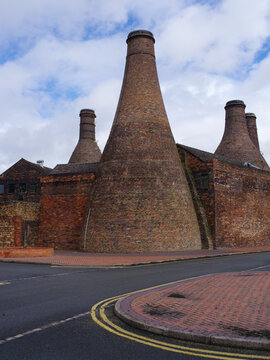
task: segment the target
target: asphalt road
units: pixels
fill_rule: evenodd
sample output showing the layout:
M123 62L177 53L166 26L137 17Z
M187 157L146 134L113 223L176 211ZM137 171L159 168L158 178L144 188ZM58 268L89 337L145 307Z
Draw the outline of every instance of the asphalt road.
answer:
M89 311L93 305L104 299L153 286L187 278L214 273L251 270L270 271L270 253L254 254L177 262L164 264L111 269L80 268L64 267L51 267L47 265L0 263L0 360L79 359L103 360L134 359L206 359L203 357L176 353L140 344L107 331L95 323L90 316ZM109 308L106 312L114 322L118 322ZM140 332L129 327L129 331ZM225 352L234 349L220 349ZM187 345L196 347L194 343ZM266 354L256 353L262 356Z

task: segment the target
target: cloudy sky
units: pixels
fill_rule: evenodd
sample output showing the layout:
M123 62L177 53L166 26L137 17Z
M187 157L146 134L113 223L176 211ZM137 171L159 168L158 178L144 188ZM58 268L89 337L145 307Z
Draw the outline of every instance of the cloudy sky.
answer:
M102 150L107 139L115 113L124 71L126 48L125 38L129 32L140 28L152 31L156 39L156 57L160 82L166 108L174 136L177 142L204 150L214 152L221 139L224 129L224 104L231 99L243 99L247 106L246 111L256 113L261 149L266 159L270 164L270 0L56 0L1 0L0 16L0 174L22 157L30 161L45 160L45 165L53 167L58 163L67 163L78 139L80 108L93 108L96 112L96 135L99 146Z

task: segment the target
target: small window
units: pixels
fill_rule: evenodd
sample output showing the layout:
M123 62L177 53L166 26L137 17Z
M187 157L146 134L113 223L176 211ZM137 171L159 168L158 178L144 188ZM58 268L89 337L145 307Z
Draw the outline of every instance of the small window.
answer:
M19 193L22 194L26 192L26 183L20 183L19 186Z
M4 184L0 184L0 194L4 194Z
M8 185L8 193L10 194L14 194L15 192L15 184L11 183L9 184Z
M208 190L209 184L209 174L201 174L200 177L200 189L204 190Z
M34 194L37 192L37 184L35 183L31 183L29 186L29 193Z

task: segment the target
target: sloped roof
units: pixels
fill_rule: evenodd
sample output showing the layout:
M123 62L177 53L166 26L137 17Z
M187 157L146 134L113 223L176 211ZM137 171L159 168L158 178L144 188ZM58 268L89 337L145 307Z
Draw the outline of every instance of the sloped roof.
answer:
M66 164L58 164L50 173L50 175L72 174L74 174L95 173L98 165L98 163L70 163Z
M26 177L28 178L33 177L37 177L49 174L50 173L52 169L47 167L43 167L40 165L21 158L21 159L14 164L3 173L2 172L1 178L17 178L22 177L20 178Z
M181 148L200 159L201 161L205 162L212 159L216 159L220 161L227 162L231 164L239 165L241 166L245 165L241 162L236 160L229 159L220 155L219 155L204 151L194 148L180 144L176 144L178 148Z

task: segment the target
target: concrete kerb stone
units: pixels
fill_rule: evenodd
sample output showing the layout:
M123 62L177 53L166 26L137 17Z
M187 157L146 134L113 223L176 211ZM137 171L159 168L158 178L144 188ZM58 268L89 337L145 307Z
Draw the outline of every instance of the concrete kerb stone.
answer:
M117 267L124 267L122 266L128 267L144 265L151 265L176 262L196 260L203 259L215 258L228 256L239 255L246 255L254 253L260 253L269 252L269 250L254 250L252 251L243 251L226 253L214 254L201 255L195 256L197 255L191 255L187 257L174 258L170 259L158 260L139 261L131 263L125 263L103 264L97 264L93 265L89 263L90 264L82 264L78 263L74 264L66 263L61 263L47 260L46 262L40 261L36 258L34 258L38 261L34 261L23 259L24 258L17 259L11 258L13 259L3 258L0 257L0 262L10 263L14 263L40 265L66 266L83 266L88 267L88 266L104 268Z

